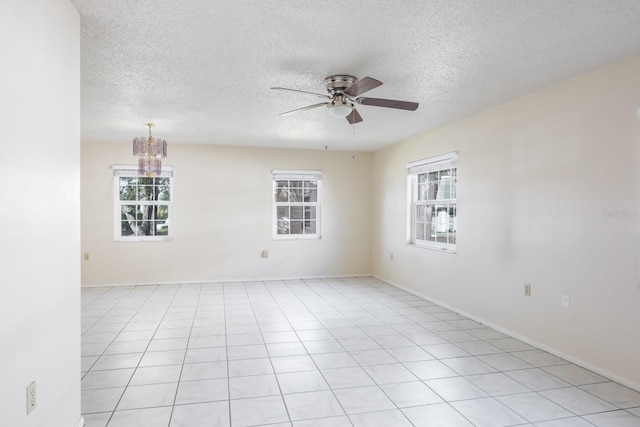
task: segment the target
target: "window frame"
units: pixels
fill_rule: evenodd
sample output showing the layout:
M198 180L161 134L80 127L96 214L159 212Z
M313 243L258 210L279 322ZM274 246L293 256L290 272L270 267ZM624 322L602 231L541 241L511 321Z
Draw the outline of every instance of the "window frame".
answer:
M272 170L272 238L275 240L316 240L321 239L321 207L323 179L322 171L314 170ZM315 207L315 222L316 228L315 233L309 234L282 234L278 233L278 207L288 206L302 207L304 213L304 207ZM301 181L310 180L316 180L317 197L315 202L293 202L289 201L285 202L278 202L276 197L277 193L277 182L284 180L297 180ZM303 223L305 219L303 214Z
M457 195L458 181L458 168L457 163L458 155L456 151L407 163L407 244L411 246L453 253L457 252L457 233L458 199ZM416 238L416 231L418 227L417 214L418 206L430 206L434 208L445 205L448 213L451 209L456 211L452 221L454 226L455 243L420 239ZM453 177L453 185L449 184L449 197L453 189L453 198L438 198L437 191L433 199L419 199L419 185L428 185L428 181L420 183L419 176L430 173L455 169L455 174L449 175ZM448 241L452 233L449 227L446 233ZM426 226L429 222L423 222Z
M162 167L160 176L155 176L151 178L169 178L169 200L165 200L159 201L155 200L151 201L131 200L120 200L120 178L125 177L146 178L139 175L137 165L112 165L113 173L114 213L113 217L114 231L114 241L121 242L160 242L173 240L173 207L172 209L174 195L173 186L173 167ZM121 210L123 205L132 205L150 205L154 206L167 205L167 220L171 221L166 235L145 235L141 236L137 235L122 236L121 231Z

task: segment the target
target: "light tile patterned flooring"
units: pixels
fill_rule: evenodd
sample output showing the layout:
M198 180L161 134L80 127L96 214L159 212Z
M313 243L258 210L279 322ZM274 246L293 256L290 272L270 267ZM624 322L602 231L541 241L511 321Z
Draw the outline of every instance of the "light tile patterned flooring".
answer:
M518 425L543 427L640 426L640 394L600 376L373 278L338 279L121 287L83 288L82 293L82 409L87 427L270 426L274 427L479 426L493 427Z

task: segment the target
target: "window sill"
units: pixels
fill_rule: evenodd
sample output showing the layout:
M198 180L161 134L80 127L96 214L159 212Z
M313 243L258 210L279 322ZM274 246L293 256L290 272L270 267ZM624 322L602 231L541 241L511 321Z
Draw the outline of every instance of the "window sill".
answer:
M321 240L321 236L314 235L312 236L308 236L302 235L298 236L284 235L279 235L271 237L274 240Z
M407 243L408 246L421 249L425 249L444 253L454 254L458 253L455 247L449 247L435 246L411 243Z
M147 237L127 238L115 238L114 241L117 242L123 242L127 243L134 242L166 242L171 241L173 240L172 236L164 236L160 237L156 236L153 237L151 236Z

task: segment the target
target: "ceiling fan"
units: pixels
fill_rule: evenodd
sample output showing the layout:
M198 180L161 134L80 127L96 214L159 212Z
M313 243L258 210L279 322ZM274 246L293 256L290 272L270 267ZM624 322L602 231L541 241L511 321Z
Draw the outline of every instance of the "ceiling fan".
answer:
M383 84L382 82L370 77L365 77L359 80L355 77L348 75L333 75L328 77L324 80L328 94L317 93L300 90L281 87L273 87L270 89L295 92L313 95L327 99L327 101L281 113L280 116L300 111L307 110L324 106L335 115L341 117L345 117L350 124L354 124L364 121L354 106L357 104L398 109L414 111L418 108L418 103L412 102L366 97L360 97L360 95Z

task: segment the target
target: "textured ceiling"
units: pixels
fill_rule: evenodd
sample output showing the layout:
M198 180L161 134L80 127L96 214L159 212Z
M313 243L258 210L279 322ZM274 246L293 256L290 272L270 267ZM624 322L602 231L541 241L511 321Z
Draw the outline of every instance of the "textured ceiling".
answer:
M216 144L320 149L327 144L329 149L370 151L508 101L640 51L640 0L353 0L346 2L311 0L71 0L80 12L82 27L82 139L120 142L145 133L144 122L156 122L155 135L174 143ZM353 128L345 119L332 117L323 107L280 117L279 113L319 102L316 96L270 90L273 85L324 93L324 77L333 74L350 74L359 78L370 76L385 82L365 96L420 102L417 112L366 106L357 107L364 120Z

